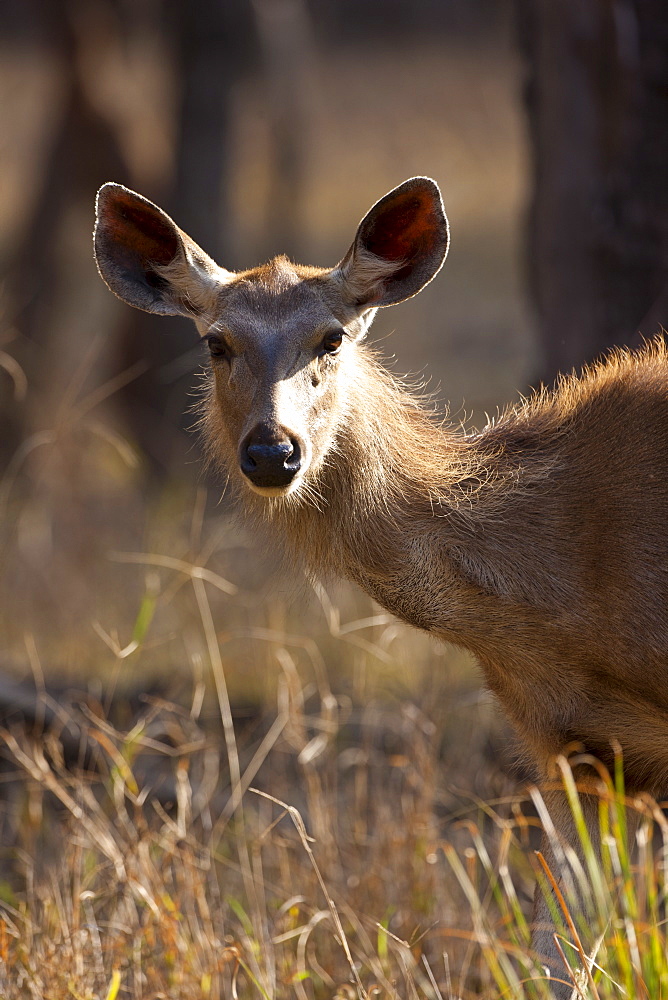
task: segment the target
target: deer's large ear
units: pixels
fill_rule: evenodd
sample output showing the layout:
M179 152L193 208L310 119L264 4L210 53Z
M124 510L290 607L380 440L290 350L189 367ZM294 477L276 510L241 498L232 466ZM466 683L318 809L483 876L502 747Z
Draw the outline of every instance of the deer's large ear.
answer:
M449 243L449 229L438 186L428 177L416 177L406 181L379 200L360 223L352 246L334 272L343 285L349 299L363 308L393 305L416 294L436 275L445 260Z
M181 315L196 317L207 311L226 275L187 235L180 230L166 213L145 198L119 184L107 183L100 188L97 195L94 240L95 257L100 274L111 290L125 302L140 309L165 315Z

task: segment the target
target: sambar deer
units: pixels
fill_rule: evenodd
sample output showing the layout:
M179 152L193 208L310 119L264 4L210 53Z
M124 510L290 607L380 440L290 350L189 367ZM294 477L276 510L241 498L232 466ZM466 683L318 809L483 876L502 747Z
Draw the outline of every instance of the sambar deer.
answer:
M107 183L98 191L95 251L100 274L114 293L131 305L154 313L191 316L209 349L211 369L202 424L210 453L224 468L247 516L263 523L314 571L334 572L354 581L400 619L474 652L487 683L517 727L545 779L553 758L574 742L610 765L613 743L622 747L627 788L657 792L668 785L668 359L662 342L634 354L618 351L600 364L526 400L472 436L440 423L379 364L364 339L376 311L414 296L438 273L448 251L449 231L437 184L417 176L388 193L365 216L346 255L335 268L304 267L279 256L264 265L235 274L216 265L158 206L118 184ZM537 892L533 943L554 977L554 996L569 997L546 903ZM556 828L577 847L573 823L562 793L546 788L545 795ZM592 838L598 829L596 801L583 797ZM548 842L544 853L556 864Z

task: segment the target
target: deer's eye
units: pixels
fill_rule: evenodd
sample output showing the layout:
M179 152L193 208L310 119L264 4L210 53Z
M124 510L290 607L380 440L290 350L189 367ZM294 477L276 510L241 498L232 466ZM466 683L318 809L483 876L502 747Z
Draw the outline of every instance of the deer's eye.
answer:
M209 351L212 357L219 358L230 358L230 352L224 340L215 335L209 335L206 340Z
M328 333L323 339L321 346L321 353L333 355L339 352L343 338L343 332L338 330Z

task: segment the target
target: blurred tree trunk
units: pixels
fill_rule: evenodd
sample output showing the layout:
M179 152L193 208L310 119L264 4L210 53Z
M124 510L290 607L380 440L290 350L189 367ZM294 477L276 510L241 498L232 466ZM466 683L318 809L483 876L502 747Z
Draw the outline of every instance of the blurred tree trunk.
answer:
M267 202L267 255L276 252L277 246L296 261L306 260L307 248L305 209L309 147L309 125L314 112L313 106L317 90L317 79L314 71L315 57L315 41L308 7L304 0L252 0L264 66L266 105L269 117L273 159Z
M659 0L518 0L521 43L528 68L526 99L533 160L534 189L529 221L528 253L531 290L538 315L543 358L541 376L550 381L555 374L592 359L614 344L636 344L657 332L661 323L668 326L668 3Z
M69 330L66 338L59 327L63 298L86 300L79 289L68 289L68 282L79 281L79 247L71 237L72 219L78 215L92 219L93 197L101 178L111 175L126 181L127 166L114 130L93 105L83 81L78 59L80 42L69 9L59 0L34 0L24 11L19 4L14 15L21 20L14 26L22 44L42 51L55 62L62 99L53 105L59 120L46 156L32 208L10 263L8 284L16 312L16 325L21 334L15 351L38 395L38 407L23 407L18 415L14 407L0 444L0 458L7 459L29 431L53 420L64 390L84 356L94 329L83 335L80 330ZM88 236L85 237L86 274L94 275Z
M215 259L224 266L233 267L230 261L234 254L229 209L229 175L231 159L230 121L235 88L242 77L255 68L257 63L256 42L252 15L248 0L237 0L233 3L205 0L190 4L176 0L172 5L170 20L180 99L177 142L175 183L170 206L182 227Z

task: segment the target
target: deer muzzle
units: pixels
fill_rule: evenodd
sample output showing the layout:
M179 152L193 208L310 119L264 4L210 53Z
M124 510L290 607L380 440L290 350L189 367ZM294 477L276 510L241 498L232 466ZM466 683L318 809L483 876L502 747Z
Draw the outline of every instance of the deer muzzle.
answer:
M303 448L297 438L283 428L272 426L268 424L258 424L244 437L239 450L239 465L243 474L253 487L259 490L277 490L285 493L297 477L302 465Z

